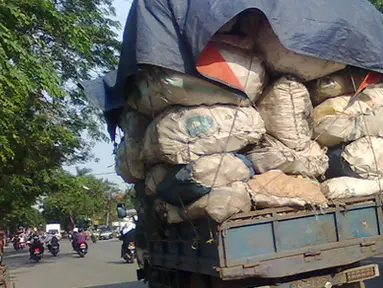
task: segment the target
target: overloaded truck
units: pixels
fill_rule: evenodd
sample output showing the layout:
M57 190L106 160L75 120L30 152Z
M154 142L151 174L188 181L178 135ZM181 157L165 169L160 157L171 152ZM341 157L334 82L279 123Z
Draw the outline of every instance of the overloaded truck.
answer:
M365 265L360 262L383 252L383 212L382 208L383 144L383 15L366 0L317 0L295 1L259 0L221 1L160 0L136 1L132 4L126 24L122 51L118 68L99 79L80 83L89 98L104 111L110 135L115 144L116 171L126 182L135 184L132 195L138 216L135 235L139 268L138 279L148 282L150 287L323 288L362 288L365 280L379 277L379 268L376 264ZM120 204L118 211L120 217L127 216L124 206ZM116 138L116 128L123 130L122 137Z
M335 205L331 206L320 214L310 211L298 211L288 208L277 208L238 214L231 219L220 224L208 219L200 219L191 223L174 224L169 227L169 236L160 240L148 239L148 253L144 264L138 272L138 279L149 281L149 287L223 287L248 288L252 287L273 288L328 288L341 286L345 288L364 287L362 281L380 276L378 265L360 265L360 261L382 253L383 245L382 226L383 222L381 196L374 197L356 198L346 202L344 206Z

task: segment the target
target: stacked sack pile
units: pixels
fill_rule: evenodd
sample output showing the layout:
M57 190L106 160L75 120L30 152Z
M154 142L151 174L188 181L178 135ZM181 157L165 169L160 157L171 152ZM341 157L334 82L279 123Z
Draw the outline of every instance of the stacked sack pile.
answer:
M288 206L313 207L325 208L330 200L380 193L383 159L383 117L379 110L383 108L383 89L378 85L368 87L357 98L350 102L355 90L364 79L366 72L346 65L297 54L286 49L280 42L267 21L254 15L243 17L229 22L213 37L202 53L197 64L197 71L206 78L183 74L160 67L147 66L136 75L136 90L129 95L125 111L119 124L125 134L116 152L116 171L127 183L144 183L142 191L136 191L154 200L154 207L157 212L165 212L168 223L178 223L207 215L219 223L238 213L261 208ZM241 89L246 95L228 87Z

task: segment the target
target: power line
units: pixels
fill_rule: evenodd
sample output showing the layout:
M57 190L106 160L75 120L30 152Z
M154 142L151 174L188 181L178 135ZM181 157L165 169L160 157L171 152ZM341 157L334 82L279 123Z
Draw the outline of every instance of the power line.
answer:
M116 175L117 176L116 172L105 172L103 173L95 173L93 175L93 173L89 175L97 176L110 175Z

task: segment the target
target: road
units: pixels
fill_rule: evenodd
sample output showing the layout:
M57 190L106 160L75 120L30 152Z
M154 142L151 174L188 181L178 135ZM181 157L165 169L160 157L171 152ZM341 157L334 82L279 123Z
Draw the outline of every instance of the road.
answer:
M11 267L13 280L15 284L15 288L119 288L147 288L147 286L135 280L136 276L135 272L136 266L124 262L119 258L120 248L120 242L116 240L105 241L105 242L100 241L96 244L89 244L89 253L85 258L81 259L72 251L68 241L64 240L61 242L62 250L57 258L47 254L41 262L36 264L28 260L29 257L27 252L16 252L9 248L6 251L5 263ZM379 288L383 287L383 278L377 278L368 282L366 288ZM380 270L383 274L383 257L377 257L364 262L365 264L376 263L380 265Z
M5 252L6 254L4 262L11 267L11 275L16 288L122 288L145 288L148 286L136 281L136 266L131 264L127 264L119 258L121 244L118 240L100 241L95 244L89 244L89 252L85 258L79 258L72 250L68 240L62 240L60 253L57 257L53 257L47 252L45 256L39 263L34 263L29 260L29 256L27 252L16 252L9 248Z

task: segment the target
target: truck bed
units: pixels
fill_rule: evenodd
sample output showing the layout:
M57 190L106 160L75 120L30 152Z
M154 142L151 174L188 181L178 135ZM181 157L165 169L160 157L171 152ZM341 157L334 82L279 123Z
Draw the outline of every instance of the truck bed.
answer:
M342 203L335 203L322 211L297 210L290 208L266 209L237 215L221 224L217 224L209 218L169 226L166 240L151 240L149 250L151 265L169 269L176 269L215 276L224 280L241 279L250 277L279 278L335 267L345 266L379 254L383 252L383 215L380 195L372 197L354 198Z

